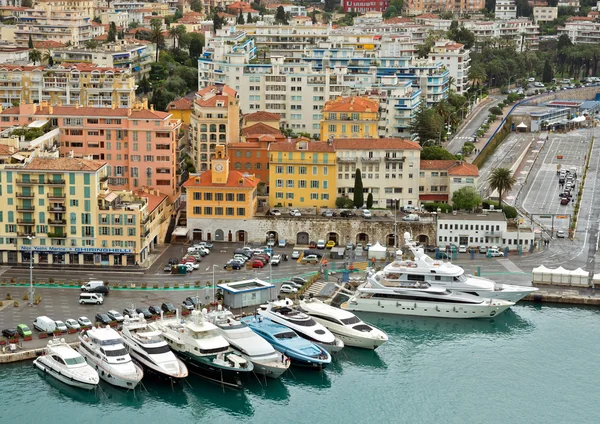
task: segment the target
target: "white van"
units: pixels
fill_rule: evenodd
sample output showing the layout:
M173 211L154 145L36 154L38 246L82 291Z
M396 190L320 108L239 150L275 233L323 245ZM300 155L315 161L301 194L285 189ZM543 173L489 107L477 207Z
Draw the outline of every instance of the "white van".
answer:
M408 214L402 218L402 221L419 221L420 219L418 215L414 214Z
M103 297L101 294L93 293L81 293L79 299L79 303L82 304L96 304L98 305L103 304Z
M94 281L90 281L87 283L81 286L81 290L85 292L90 290L96 287L104 285L104 282L102 281L96 280Z
M55 321L46 316L41 316L36 318L33 322L33 328L41 332L48 333L52 333L56 329L56 325Z

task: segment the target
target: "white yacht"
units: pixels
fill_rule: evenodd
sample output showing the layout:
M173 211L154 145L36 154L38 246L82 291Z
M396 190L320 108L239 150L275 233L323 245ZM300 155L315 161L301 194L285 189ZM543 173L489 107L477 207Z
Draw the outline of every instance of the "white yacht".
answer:
M188 371L186 365L179 359L173 353L159 331L151 329L144 319L141 313L139 318L134 318L126 317L123 326L121 334L125 346L132 358L137 361L147 370L159 376L174 379L180 379L188 376Z
M454 291L458 291L485 298L502 299L512 302L516 302L529 294L538 290L538 288L514 285L499 284L489 279L466 274L463 268L451 263L433 259L424 252L423 248L419 247L407 231L404 235L406 243L406 248L413 254L414 260L396 260L383 268L380 281L383 286L393 288L405 283L423 282L442 287Z
M299 304L300 308L309 315L316 321L324 326L344 342L345 346L350 346L368 349L376 349L388 340L388 336L381 330L364 322L351 312L328 305L317 299L311 296L305 301L302 295Z
M189 319L185 320L179 318L166 320L162 319L150 324L150 328L160 331L172 350L185 361L191 371L207 379L229 387L242 388L241 378L250 374L253 370L253 364L243 357L232 350L229 344L221 335L217 327L205 319L206 311L193 310Z
M87 364L84 358L63 339L49 340L43 355L36 358L33 363L36 368L43 372L52 376L65 384L89 390L93 389L99 384L99 375L91 366Z
M143 377L143 371L141 367L133 362L127 351L123 345L123 340L117 331L107 326L104 328L94 328L82 331L79 336L80 344L78 350L88 363L98 371L100 378L112 385L128 389L132 389L136 387Z
M349 300L340 306L343 310L419 316L425 316L451 318L476 318L493 317L503 312L515 303L507 300L483 298L469 294L450 291L443 287L433 286L428 283L413 282L399 283L393 287L388 287L382 284L382 271L374 275L369 273L365 282L359 286Z
M336 337L325 327L318 323L305 313L297 309L293 309L293 302L287 298L283 300L272 301L265 305L261 305L258 311L259 315L269 318L274 322L285 326L297 332L300 336L317 344L331 353L335 353L344 348L344 342L340 339Z
M222 310L220 304L218 310L212 311L207 314L207 320L217 326L222 335L232 346L243 354L248 359L253 363L255 373L264 375L273 378L279 378L289 367L290 363L285 356L276 351L271 344L254 332L245 324L236 319L230 310Z

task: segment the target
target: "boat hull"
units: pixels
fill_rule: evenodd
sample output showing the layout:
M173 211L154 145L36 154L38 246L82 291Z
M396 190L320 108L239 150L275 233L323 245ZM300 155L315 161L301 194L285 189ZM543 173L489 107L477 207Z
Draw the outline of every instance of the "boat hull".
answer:
M291 365L299 367L309 368L316 369L322 369L326 367L330 362L315 359L307 356L301 355L293 351L291 351L282 346L274 346L277 350L287 356L291 360Z
M80 388L87 390L92 390L96 388L99 382L94 383L90 383L86 382L70 377L51 367L44 363L39 358L33 361L33 365L39 370L45 374L49 375L67 385Z
M210 381L221 385L238 389L242 389L243 385L242 380L245 376L250 374L251 369L246 370L223 367L216 366L212 361L212 357L199 357L189 354L186 352L175 351L175 354L187 364L189 372L193 373L201 377Z
M251 357L246 356L244 357L253 364L255 373L261 375L272 378L278 378L286 371L288 367L284 364L280 362L276 361L262 362L252 359Z
M314 340L310 340L314 343L318 345L332 354L336 354L344 348L345 344L340 338L336 337L336 341L332 344L330 344L322 343ZM302 334L299 335L303 336Z
M533 292L537 291L537 288L529 287L507 286L503 286L507 289L487 292L477 292L480 297L490 298L495 299L504 300L516 303Z
M139 365L133 364L136 370L135 374L121 375L116 375L118 371L113 370L103 362L97 360L90 355L88 355L86 349L79 348L79 352L93 368L95 368L102 380L114 386L126 389L134 389L143 378L143 370Z
M425 302L403 301L392 301L365 299L359 299L356 301L350 300L341 305L342 309L358 312L367 312L400 315L452 318L458 319L477 318L489 318L497 316L514 304L508 303L500 305L493 304L491 305L487 302L480 304L462 304L458 305L448 304L438 304Z
M376 349L387 341L386 339L381 339L367 338L345 333L344 334L333 329L329 327L329 329L335 336L339 338L344 342L345 346L367 349L375 350Z
M188 376L188 372L187 368L183 362L178 358L176 358L179 366L179 373L169 373L164 370L155 364L139 354L136 349L126 344L129 353L132 358L143 367L143 369L147 371L154 376L161 378L174 380L178 380L184 378Z

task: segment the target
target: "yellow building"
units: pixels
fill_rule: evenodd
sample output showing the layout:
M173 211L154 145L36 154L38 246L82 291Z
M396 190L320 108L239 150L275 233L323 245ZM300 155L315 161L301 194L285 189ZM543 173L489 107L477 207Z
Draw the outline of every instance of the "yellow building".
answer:
M377 133L377 129L379 117L379 104L376 100L365 97L350 96L352 97L340 97L328 101L323 108L323 118L320 124L320 133L322 141L338 138L378 138Z
M193 107L193 103L191 100L184 98L180 98L173 101L167 105L167 111L171 113L174 119L179 119L186 125L190 125L190 118Z
M269 147L269 203L272 208L280 206L297 208L308 207L335 207L336 193L336 154L332 145L327 142L312 142L305 138L300 138L293 141L271 143Z
M143 264L154 245L163 241L167 230L172 209L165 194L151 193L116 192L107 188L108 168L106 162L76 158L38 157L34 155L22 163L0 165L0 188L5 201L0 203L0 260L4 263L28 263L32 251L34 264L94 265L121 266Z
M191 175L184 184L187 194L187 219L188 235L196 240L231 241L247 241L247 220L252 219L257 209L257 188L259 181L254 175L246 174L230 169L229 160L225 155L225 146L216 146L216 155L212 160L212 169L197 175Z

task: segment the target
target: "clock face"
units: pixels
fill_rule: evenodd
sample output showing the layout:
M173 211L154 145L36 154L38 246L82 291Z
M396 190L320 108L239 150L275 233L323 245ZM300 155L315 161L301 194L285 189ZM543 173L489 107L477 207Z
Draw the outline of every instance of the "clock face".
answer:
M223 164L219 163L217 163L216 165L215 163L214 170L217 172L222 172L224 168Z

